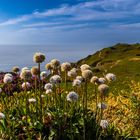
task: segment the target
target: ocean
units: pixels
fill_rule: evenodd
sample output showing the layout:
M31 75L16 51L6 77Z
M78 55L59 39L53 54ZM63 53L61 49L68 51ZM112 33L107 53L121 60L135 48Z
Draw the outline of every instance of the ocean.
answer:
M12 66L18 66L21 68L26 66L27 67L31 68L31 67L36 65L33 61L33 56L35 52L41 52L45 54L46 56L46 60L43 64L42 62L42 68L44 71L45 67L45 64L49 62L50 60L55 58L61 61L62 62L75 62L89 55L94 53L98 48L91 46L79 46L77 45L76 47L72 46L62 45L63 46L51 45L0 45L0 71L12 71L10 70L14 67Z

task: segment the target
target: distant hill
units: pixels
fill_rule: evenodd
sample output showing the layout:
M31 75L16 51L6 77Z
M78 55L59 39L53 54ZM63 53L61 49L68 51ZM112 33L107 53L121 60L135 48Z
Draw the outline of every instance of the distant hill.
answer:
M91 66L92 66L94 72L97 73L101 73L101 71L112 72L122 77L122 76L133 77L140 77L140 45L139 43L135 44L122 44L120 43L113 46L106 48L105 48L101 50L96 52L95 54L87 56L86 58L82 59L75 64L78 66L79 66L85 63L90 65Z

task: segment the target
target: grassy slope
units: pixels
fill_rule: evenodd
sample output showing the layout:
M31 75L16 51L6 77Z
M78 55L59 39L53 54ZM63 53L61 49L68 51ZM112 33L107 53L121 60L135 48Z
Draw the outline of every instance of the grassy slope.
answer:
M127 78L136 79L138 77L140 77L140 44L117 44L111 47L105 48L99 51L92 55L90 55L87 57L77 62L77 65L80 66L80 65L85 63L91 65L95 73L100 73L101 70L105 70L107 72L112 72L114 73L121 78L123 77Z

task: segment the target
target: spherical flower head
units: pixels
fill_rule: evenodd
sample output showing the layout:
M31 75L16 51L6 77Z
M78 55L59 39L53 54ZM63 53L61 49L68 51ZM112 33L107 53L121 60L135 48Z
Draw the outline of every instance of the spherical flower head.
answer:
M82 76L77 76L76 79L81 81L82 82L84 80Z
M114 73L109 73L107 74L106 74L105 78L106 76L106 78L109 82L117 80L116 79L116 75L112 74Z
M36 99L32 98L28 99L28 102L31 103L35 103L36 101Z
M27 67L23 67L21 70L21 72L26 71L24 70L29 70L29 68Z
M98 77L97 76L93 76L90 81L90 82L94 84L98 83Z
M61 83L62 79L59 75L55 75L50 78L50 83L54 84L58 84Z
M85 64L84 64L82 65L81 65L80 69L82 70L80 71L88 70L92 69L91 68L89 65Z
M97 107L104 110L105 109L107 109L107 105L104 103L98 103Z
M98 90L101 94L105 96L108 92L109 90L109 86L105 84L102 84L98 86Z
M75 71L77 74L78 69L76 68L72 68L71 71Z
M42 71L40 75L42 79L48 78L47 77L48 75L46 71Z
M102 129L106 129L107 128L109 124L107 120L101 120L100 123L100 127L101 125Z
M69 70L71 71L68 71L67 75L70 77L75 78L77 76L77 72L73 70Z
M91 79L91 78L93 74L91 70L86 70L82 71L82 77L87 80Z
M33 57L33 61L37 63L41 63L45 61L45 55L42 53L38 52L36 53L35 53Z
M16 66L12 68L12 70L14 73L18 73L20 70L21 69L17 66Z
M46 69L48 70L52 70L52 66L51 63L47 63L45 66Z
M41 98L45 98L45 94L44 96L42 93Z
M11 83L13 81L13 77L6 75L5 75L3 79L3 82L6 83Z
M0 119L4 119L5 117L5 116L1 111L0 113Z
M20 78L26 80L27 80L31 79L32 75L30 70L23 70L20 74Z
M46 83L48 84L45 84L44 89L46 90L54 88L52 87L54 86L50 83Z
M66 98L68 100L66 101L72 102L76 102L77 101L79 97L77 93L73 91L71 93L70 91Z
M56 59L52 59L54 60L51 60L50 65L51 63L52 68L56 69L57 68L60 66L60 61Z
M22 87L25 91L25 89L29 89L31 86L32 85L28 82L24 82L22 85Z
M76 79L74 80L72 85L75 87L80 86L81 85L81 81L78 79Z
M61 71L69 71L71 68L71 64L67 62L63 63L62 63L61 67Z
M35 66L31 68L31 74L35 76L39 75L39 71L38 67Z
M47 89L46 92L46 94L48 94L52 93L52 89Z
M98 79L98 84L104 84L106 81L106 79L102 77Z
M0 93L2 93L2 88L0 88Z
M13 75L10 73L8 73L4 75L4 77L8 77L6 76L13 78Z

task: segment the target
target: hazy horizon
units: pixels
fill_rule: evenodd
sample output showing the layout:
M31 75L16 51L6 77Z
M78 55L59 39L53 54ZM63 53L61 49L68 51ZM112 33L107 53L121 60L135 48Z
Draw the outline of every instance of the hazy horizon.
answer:
M26 0L11 0L13 1L5 0L0 0L0 45L0 56L1 64L0 70L5 70L9 69L9 66L18 65L33 64L32 60L32 56L35 52L39 51L46 54L47 61L54 57L63 61L69 61L73 62L85 57L90 54L93 54L94 52L103 48L111 46L118 43L136 43L140 42L140 31L139 33L140 25L140 0L60 0L31 0L27 2Z
M42 69L45 69L45 64L49 62L52 59L57 59L61 61L62 62L68 61L69 62L75 62L91 54L92 54L98 50L98 47L93 49L92 47L87 47L86 49L84 46L82 50L81 47L71 48L70 47L66 49L65 47L55 48L57 47L53 45L52 44L50 48L50 45L0 45L1 50L0 53L0 62L1 60L0 67L0 71L9 71L11 70L13 66L18 66L21 68L26 66L31 68L31 67L36 65L33 61L33 56L35 52L41 52L45 54L46 56L46 60L42 65Z

